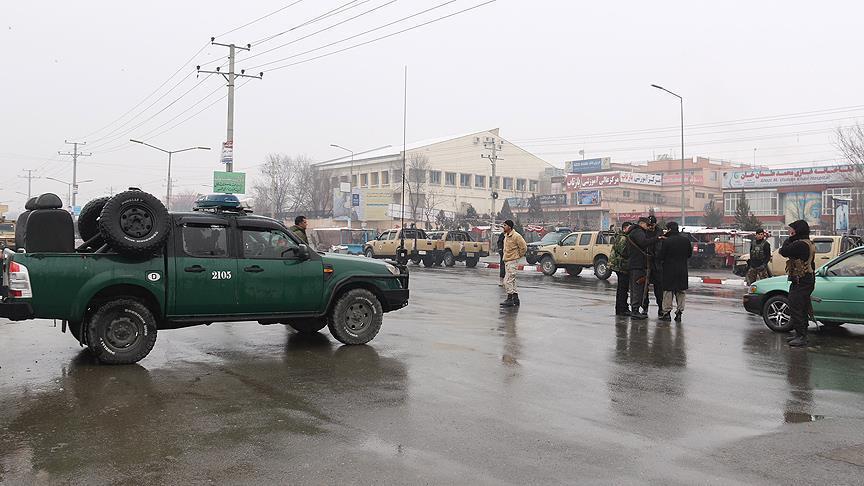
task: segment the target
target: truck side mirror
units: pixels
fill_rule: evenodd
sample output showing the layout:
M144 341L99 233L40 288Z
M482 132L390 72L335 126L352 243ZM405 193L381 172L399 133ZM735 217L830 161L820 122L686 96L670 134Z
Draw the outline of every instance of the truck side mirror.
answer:
M297 253L299 260L304 261L309 259L310 257L310 250L308 246L304 244L300 244Z

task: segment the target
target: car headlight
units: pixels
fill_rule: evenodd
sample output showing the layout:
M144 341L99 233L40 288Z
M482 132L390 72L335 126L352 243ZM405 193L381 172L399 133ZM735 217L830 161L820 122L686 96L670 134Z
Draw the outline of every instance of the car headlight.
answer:
M756 294L758 289L756 285L751 285L748 290L748 293L751 294Z
M385 263L386 266L390 273L397 276L401 274L400 270L396 267L388 263Z

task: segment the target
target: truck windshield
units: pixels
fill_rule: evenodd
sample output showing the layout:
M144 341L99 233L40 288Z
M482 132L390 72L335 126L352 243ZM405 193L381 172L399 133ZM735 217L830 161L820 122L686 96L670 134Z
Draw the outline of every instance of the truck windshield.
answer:
M554 232L545 234L539 243L546 244L550 244L557 243L563 236L561 233Z

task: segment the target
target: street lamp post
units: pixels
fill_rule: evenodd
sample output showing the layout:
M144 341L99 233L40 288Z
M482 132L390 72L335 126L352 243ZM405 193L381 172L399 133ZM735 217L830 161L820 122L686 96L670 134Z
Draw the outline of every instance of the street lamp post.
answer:
M351 215L353 211L353 164L355 152L352 150L341 146L337 144L330 144L331 147L339 148L346 151L350 152L351 155L349 171L349 203L350 205L348 209L348 221L347 221L349 230L352 226L351 221Z
M145 142L133 139L129 141L150 147L168 154L168 165L166 199L166 209L170 209L170 203L172 183L171 174L172 154L192 150L210 150L210 147L201 147L199 146L170 151L150 144Z
M667 89L653 83L651 86L666 92L678 98L680 103L681 136L681 225L685 226L685 174L684 151L684 129L683 106L683 98L679 95Z
M74 212L74 207L72 207L72 197L73 183L65 181L51 177L44 177L47 179L61 183L67 185L67 204L69 204L71 210ZM91 179L76 181L75 188L76 192L78 184L93 182L95 181Z

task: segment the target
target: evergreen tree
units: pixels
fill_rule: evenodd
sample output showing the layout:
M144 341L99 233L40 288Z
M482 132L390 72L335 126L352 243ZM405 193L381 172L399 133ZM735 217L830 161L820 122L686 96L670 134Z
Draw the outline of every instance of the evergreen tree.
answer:
M723 213L722 209L718 207L713 199L705 205L704 219L706 227L719 228L723 223Z
M505 199L501 209L497 216L497 221L504 221L510 219L510 220L514 219L514 215L512 211L508 201Z
M735 223L738 229L745 231L754 231L758 229L763 225L757 217L753 215L748 202L743 191L736 207L735 219Z
M526 220L529 222L543 222L544 217L543 212L539 199L534 195L532 195L528 202L528 209L526 215Z
M470 220L477 220L478 218L478 214L475 208L470 204L468 204L465 214L465 219Z
M514 222L514 230L518 232L520 234L524 236L524 229L522 224L518 216L517 216L515 221Z

